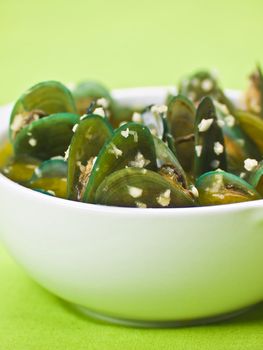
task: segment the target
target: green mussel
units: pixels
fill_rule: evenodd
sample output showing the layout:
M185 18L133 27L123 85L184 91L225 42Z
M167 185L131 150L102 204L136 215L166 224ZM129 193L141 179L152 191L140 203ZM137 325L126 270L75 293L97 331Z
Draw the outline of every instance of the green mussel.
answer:
M15 104L11 113L9 129L10 140L13 141L22 130L33 122L41 119L53 114L65 112L68 113L76 113L76 106L73 97L67 87L56 81L46 81L35 85L25 92L18 100Z
M194 201L190 193L179 184L172 184L157 173L150 170L134 168L131 167L119 170L113 173L104 180L97 189L95 197L95 203L99 204L115 206L147 208L178 207L190 207L195 205Z
M78 123L80 117L76 114L66 113L58 113L33 121L19 132L14 141L14 151L16 156L28 155L42 160L46 160L56 156L64 156L73 135L73 131L74 125Z
M91 114L86 116L76 125L76 129L71 141L68 154L68 188L67 193L69 199L76 200L81 200L83 196L94 163L101 149L106 141L112 137L113 130L107 119L97 115Z
M116 129L113 135L107 143L102 148L95 162L83 197L83 201L86 202L94 203L96 190L105 177L117 170L127 167L148 168L146 169L157 170L155 148L152 136L148 128L140 124L130 122Z
M235 108L233 104L230 100L224 93L222 89L221 89L217 80L216 74L203 70L204 71L199 71L182 80L179 86L179 93L186 96L196 104L200 103L203 97L209 96L219 102L226 105L231 112L235 110Z
M227 204L249 201L261 199L260 195L253 186L239 177L227 172L221 171L213 171L206 173L199 177L196 182L196 187L199 193L199 205L204 206Z
M175 147L177 156L179 161L183 167L187 172L191 171L193 169L194 159L194 126L196 110L192 102L187 98L181 95L179 95L169 99L167 115L167 123L171 134L174 140Z
M206 96L201 102L198 107L196 114L195 123L195 163L194 165L195 177L199 177L203 173L220 168L220 169L225 170L227 169L226 153L225 150L224 139L221 127L218 124L218 120L215 108L211 98Z

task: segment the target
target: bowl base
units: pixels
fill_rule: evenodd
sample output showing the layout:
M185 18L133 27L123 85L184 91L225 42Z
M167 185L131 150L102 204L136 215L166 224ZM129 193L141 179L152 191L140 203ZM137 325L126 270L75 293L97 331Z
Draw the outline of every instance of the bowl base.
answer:
M72 308L83 315L98 321L119 325L131 327L144 328L175 328L182 327L197 326L220 322L239 316L246 312L255 307L258 303L257 304L227 313L222 314L208 317L194 319L184 320L175 320L165 321L157 320L159 321L144 320L124 319L110 316L102 313L96 312L85 307L75 304L71 304Z

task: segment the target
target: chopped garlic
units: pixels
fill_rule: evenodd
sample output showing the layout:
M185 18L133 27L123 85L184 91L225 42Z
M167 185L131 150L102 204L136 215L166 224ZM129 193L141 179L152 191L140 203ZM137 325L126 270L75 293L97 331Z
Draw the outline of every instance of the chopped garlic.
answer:
M197 188L196 188L193 184L190 188L191 193L195 196L194 197L198 198L199 197L199 193Z
M37 140L34 138L30 138L28 142L30 146L35 147L37 144Z
M97 159L97 157L94 157L92 161L92 168L93 168L95 163Z
M112 142L110 145L111 146L109 150L108 149L108 153L113 154L116 158L117 159L118 159L120 155L121 157L123 153L122 150L118 149Z
M137 112L134 112L132 116L132 121L135 122L139 123L142 122L141 114Z
M210 119L202 119L198 126L199 132L204 132L208 130L212 124L214 120L213 118L208 118Z
M105 117L106 116L105 113L104 109L100 107L98 108L96 108L93 113L102 117Z
M141 196L143 192L144 191L140 188L132 186L127 186L128 188L129 195L134 198L138 198L141 197Z
M133 161L131 161L127 164L131 167L142 168L150 163L150 160L144 158L143 154L139 151L138 151L137 155L136 153L135 160Z
M49 195L55 196L56 195L54 191L50 190L47 190L47 193L51 194Z
M252 171L257 167L258 163L258 161L254 159L247 158L244 162L244 168L248 171Z
M104 108L108 108L109 106L109 101L105 98L99 98L96 102L97 105L102 107Z
M202 153L202 150L203 146L201 145L196 145L195 148L195 150L197 157L200 157Z
M211 162L210 164L213 169L219 168L217 167L220 165L220 161L216 159L212 161Z
M8 167L9 168L4 168L3 171L4 174L9 174L10 172L10 168Z
M221 189L224 185L223 179L223 175L219 173L220 174L216 174L214 178L214 182L212 184L211 188L209 190L214 193L217 193L221 191Z
M54 156L49 159L56 160L64 160L64 157L63 157L59 155L60 156Z
M123 126L123 125L127 124L127 121L121 121L123 122L119 123L119 127Z
M242 179L246 177L246 173L245 172L241 172L239 176L241 177L239 178L243 178Z
M145 203L138 201L135 202L135 203L138 208L147 208L147 205Z
M218 126L222 128L222 126L223 128L225 124L224 120L221 119L217 120L217 122Z
M87 161L86 165L84 165L80 162L82 161L77 161L76 164L79 168L80 172L79 173L79 178L78 191L77 196L80 201L83 197L85 190L86 187L89 180L89 178L93 169L95 161L97 157L92 157Z
M235 124L235 118L231 115L229 115L225 117L225 122L228 127L233 127Z
M224 150L224 146L219 142L215 142L214 144L214 148L212 149L214 149L214 153L217 155L218 155L222 154Z
M24 125L24 118L22 114L17 114L14 118L13 123L12 121L11 127L10 127L13 132L18 132Z
M163 207L167 207L170 203L171 199L170 194L171 196L171 191L172 190L168 189L167 190L160 194L156 199L158 204L159 204Z
M165 105L154 105L151 108L151 112L153 113L157 113L159 114L166 113L168 109L169 108Z
M121 135L125 138L127 138L129 135L129 128L128 128L125 130L121 131Z
M72 129L73 132L75 133L79 125L80 124L75 124Z
M131 135L134 137L134 142L137 143L138 141L138 133L136 131L130 130L129 133Z
M206 92L211 91L214 85L212 80L208 79L206 79L202 81L201 85L202 89Z
M69 156L70 148L70 144L69 146L65 152L64 160L67 161Z
M37 177L41 177L42 175L42 171L38 168L37 167L34 171L34 172Z

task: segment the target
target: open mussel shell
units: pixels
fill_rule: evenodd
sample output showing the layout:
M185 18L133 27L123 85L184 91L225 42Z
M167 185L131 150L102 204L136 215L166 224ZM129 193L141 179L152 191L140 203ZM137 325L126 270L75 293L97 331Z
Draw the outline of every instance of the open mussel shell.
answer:
M22 129L17 136L14 142L14 150L16 156L25 155L37 158L41 160L46 160L56 156L64 156L64 154L67 149L73 134L73 127L79 120L79 115L68 113L57 113L41 119L34 121L29 125Z
M39 166L35 168L31 181L33 181L37 180L41 178L56 178L54 177L61 178L67 178L67 171L68 167L67 162L61 157L62 158L57 157L59 158L50 159L41 163L40 164Z
M14 140L20 131L25 127L34 121L38 120L52 114L65 112L70 113L76 113L76 108L74 100L70 92L67 87L60 83L55 81L46 81L35 85L25 92L18 100L14 106L11 114L10 121L9 132L11 140Z
M113 104L113 100L108 89L103 85L98 82L94 81L83 81L76 85L72 92L74 98L76 103L78 113L81 115L84 115L92 102L102 99L102 107L107 108L111 108L112 104Z
M262 71L260 66L257 66L255 71L250 75L250 83L248 88L246 92L245 98L246 106L248 111L259 116L263 119L263 76Z
M67 162L62 159L51 159L41 163L34 171L33 175L29 182L25 185L28 187L35 190L40 190L43 194L43 190L47 194L62 198L66 198L67 188Z
M174 154L170 149L162 140L155 136L153 136L156 154L156 159L159 173L163 176L169 179L174 179L174 178L185 188L187 188L187 178L183 168Z
M57 177L51 178L53 177L49 177L45 178L40 178L25 185L29 188L36 190L41 190L45 192L48 194L61 198L66 199L67 195L67 183L66 178L61 178Z
M235 203L256 200L261 198L260 194L256 190L256 189L244 180L232 174L222 171L212 171L202 175L202 176L197 179L196 186L198 190L199 194L199 203L201 206L205 206Z
M35 168L32 176L30 180L25 184L28 188L36 190L42 193L47 194L61 198L66 198L67 180L67 162L62 158L51 159L43 162L39 164L39 166Z
M175 145L176 153L179 161L187 172L192 170L194 161L194 135L195 107L191 101L182 95L179 95L169 99L167 117L167 121L171 135L173 136Z
M95 203L105 205L128 207L135 207L144 208L148 207L152 208L173 207L190 207L195 205L194 201L189 193L179 184L172 184L160 175L157 173L150 170L134 168L126 168L117 171L108 176L99 186L96 192Z
M263 197L263 161L261 161L257 166L251 173L250 177L249 177L248 181Z
M186 96L196 104L198 104L204 97L209 96L218 101L228 106L229 110L233 111L235 109L233 104L226 96L223 91L219 86L217 79L214 74L208 71L198 71L192 75L182 80L179 86L179 93Z
M146 169L157 170L155 148L152 136L148 128L140 124L130 122L116 129L112 137L102 148L94 165L84 194L83 201L86 202L94 203L96 190L105 177L117 170L127 167L148 168Z
M72 138L69 150L68 165L68 199L81 200L92 169L93 165L97 156L105 142L112 136L113 130L107 119L103 118L100 116L91 114L81 120L75 131L74 135Z
M246 159L251 157L255 159L260 159L261 157L256 145L254 143L243 131L237 118L229 112L226 106L221 104L214 101L215 106L218 119L218 124L222 129L224 137L228 171L235 174L239 175L243 171L244 163Z
M262 157L263 153L263 120L261 119L257 116L253 114L247 112L241 111L236 111L235 115L242 129L247 136L253 141L261 155Z
M198 177L202 174L206 172L220 168L220 169L225 170L227 169L227 165L226 156L223 133L221 128L218 124L218 120L215 109L214 105L210 97L205 97L201 102L198 107L196 115L195 124L195 161L194 168L195 176Z
M2 173L11 180L21 184L25 184L26 183L30 180L34 173L34 171L38 166L41 162L37 159L32 157L26 156L22 156L20 157L11 157L9 160L1 170Z

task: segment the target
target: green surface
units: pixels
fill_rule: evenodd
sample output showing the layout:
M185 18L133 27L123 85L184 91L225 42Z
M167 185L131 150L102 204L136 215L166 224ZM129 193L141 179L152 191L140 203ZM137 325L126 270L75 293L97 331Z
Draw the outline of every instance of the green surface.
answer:
M263 63L263 46L261 42L263 13L263 4L261 0L241 1L188 1L164 0L160 1L140 0L84 1L48 0L41 2L30 0L1 0L0 5L0 105L16 99L24 89L41 80L56 79L66 82L72 82L85 78L97 79L112 87L175 84L181 76L198 68L218 68L225 87L238 88L245 86L247 76L256 61ZM30 280L1 249L0 252L0 350L68 350L96 349L100 350L175 349L213 349L217 350L248 349L263 349L263 306L235 320L211 326L170 330L138 330L100 324L83 318L71 311L61 302Z
M139 349L148 350L170 350L174 349L183 350L251 350L262 350L263 342L263 306L233 320L215 325L176 329L157 330L135 329L99 323L83 317L75 313L64 303L44 290L27 277L4 252L0 249L0 274L1 278L0 297L0 350L7 350L116 350L135 350Z

